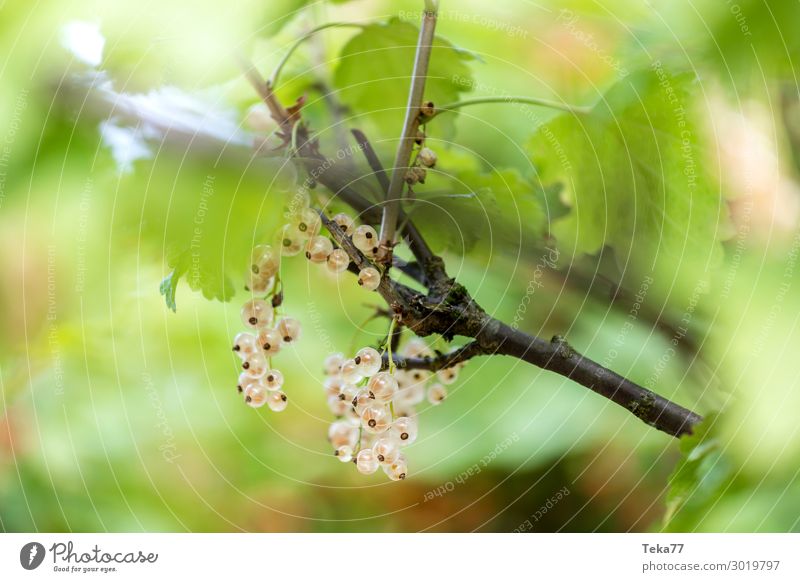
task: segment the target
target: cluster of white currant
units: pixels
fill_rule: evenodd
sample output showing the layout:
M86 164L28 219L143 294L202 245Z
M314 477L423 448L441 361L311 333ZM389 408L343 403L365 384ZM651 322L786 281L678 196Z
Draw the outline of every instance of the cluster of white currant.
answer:
M426 399L432 404L437 405L447 397L446 385L456 382L461 365L436 372L436 382L428 383L435 376L427 370L396 370L390 362L390 371L381 371L383 359L380 353L372 347L363 347L353 358L347 359L340 352L326 357L324 368L327 377L324 386L329 408L338 418L329 428L328 438L338 459L343 462L354 462L362 474L373 474L380 466L391 480L404 480L408 473L407 459L402 449L416 440L418 431L416 407ZM423 341L414 338L405 347L401 355L410 358L426 357L432 355Z
M340 274L348 269L351 261L347 253L342 248L334 248L333 240L319 233L322 225L319 215L312 208L306 207L298 211L294 220L280 228L277 239L280 245L282 256L295 256L304 250L306 258L313 263L324 264L331 273ZM368 258L374 259L379 251L378 234L372 226L366 225L356 226L354 220L344 212L333 216L332 221L338 225L346 235L350 236L354 245ZM373 267L366 267L359 272L358 284L371 291L377 289L381 280L381 273Z
M273 411L280 412L286 408L288 399L282 389L284 381L283 373L271 366L272 357L286 345L297 341L301 334L301 323L292 317L283 317L276 323L276 311L280 304L280 294L276 294L275 282L280 266L280 257L270 245L259 245L253 249L247 287L253 296L241 309L241 318L248 331L238 333L233 340L233 349L242 361L237 387L249 407L258 408L266 404ZM267 297L272 294L272 302L255 296Z
M407 171L404 177L406 182L410 187L418 183L424 184L427 176L427 169L433 168L436 164L438 160L434 151L425 146L425 133L419 129L415 141L418 147L411 167Z

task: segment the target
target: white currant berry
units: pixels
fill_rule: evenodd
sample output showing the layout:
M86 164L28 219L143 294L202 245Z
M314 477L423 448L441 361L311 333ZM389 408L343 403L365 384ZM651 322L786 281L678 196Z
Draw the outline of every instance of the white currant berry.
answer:
M258 344L264 354L269 355L277 354L281 350L282 337L280 332L275 329L268 328L260 330L257 340L258 340Z
M335 450L334 454L340 462L346 463L351 462L353 458L353 448L347 445L343 445Z
M365 389L361 389L356 394L352 401L352 406L355 410L359 417L366 407L375 404L375 399L369 391Z
M309 237L312 237L318 234L321 228L321 220L317 212L310 208L307 207L300 210L295 219L295 223L297 230Z
M308 237L297 229L294 225L284 225L278 232L276 239L278 245L283 256L294 256L300 253L303 249L306 241Z
M447 390L445 386L439 383L434 383L428 390L427 397L429 402L434 405L441 403L447 396Z
M282 339L285 343L289 343L297 341L300 338L302 329L300 322L296 319L290 317L286 317L281 319L278 324L277 329L280 334Z
M249 387L254 386L260 386L265 388L261 378L254 378L242 372L239 376L237 384L237 391L240 393L244 393Z
M398 481L406 479L408 473L407 462L405 456L401 454L393 463L383 466L383 469L386 475L393 481Z
M424 401L426 396L425 383L418 383L406 387L399 390L395 396L393 402L396 408L400 406L414 406Z
M418 157L419 162L424 166L428 168L434 167L437 161L437 156L434 151L426 147L424 147L419 150Z
M330 239L322 235L318 235L311 238L306 245L305 255L307 259L314 263L322 263L327 261L329 256L333 250L333 245Z
M244 360L249 355L257 352L258 348L256 336L246 332L239 332L234 338L232 350Z
M323 366L324 371L327 376L334 376L340 374L341 365L344 363L345 359L344 355L341 353L333 353L328 356L325 360Z
M342 273L348 269L350 262L350 258L344 250L339 248L340 249L335 249L327 256L327 267L330 272L336 274Z
M388 430L391 425L391 414L385 406L377 404L366 406L361 414L362 427L366 431L373 434L379 434Z
M361 225L354 230L352 236L353 244L364 253L371 252L379 243L378 235L374 228L368 225Z
M245 388L243 392L244 401L249 406L253 408L259 408L267 403L269 393L263 385L256 383L258 384L252 384Z
M373 442L372 449L381 465L388 465L394 463L400 455L400 447L398 442L394 438L383 436Z
M271 133L277 131L278 127L265 104L262 102L255 104L248 109L245 115L245 122L249 128L255 131L265 133Z
M431 376L431 372L426 370L418 369L408 370L408 379L411 385L424 384L428 381Z
M266 295L272 287L274 282L274 277L265 275L255 274L249 271L247 278L246 289L254 295Z
M358 441L358 428L351 425L345 421L336 421L329 426L328 433L328 439L334 448L335 449L344 446L354 447Z
M353 220L350 216L345 213L340 213L335 215L332 219L333 222L338 225L340 229L348 235L352 235L355 228L355 224Z
M457 380L459 372L459 368L455 367L450 367L437 371L436 375L438 380L444 385L448 385L452 384Z
M251 272L255 275L259 275L268 278L272 277L278 272L280 263L279 255L271 245L257 245L251 253Z
M416 440L418 432L417 423L413 417L403 416L396 419L392 424L389 435L397 440L401 446L406 446L411 444Z
M371 449L367 448L359 451L357 455L357 461L356 463L358 471L363 474L371 474L377 471L379 464L376 456Z
M396 417L415 417L417 413L414 407L408 404L394 402L395 413ZM423 395L423 401L424 399L424 393ZM394 434L390 432L389 434Z
M328 396L327 401L328 406L330 410L333 415L339 417L344 416L351 407L350 403L347 402L339 398L339 394Z
M366 377L370 377L376 374L380 371L382 365L382 361L380 353L372 347L366 347L359 350L354 360L361 372Z
M267 403L270 409L275 412L281 412L287 407L288 403L288 398L284 392L280 391L271 391L267 393Z
M360 271L358 279L358 284L368 290L373 291L377 289L380 283L381 279L380 273L375 268L367 267Z
M420 358L431 357L433 354L425 342L419 338L414 338L409 340L402 350L402 355L409 358Z
M259 378L265 375L268 368L266 358L260 354L252 354L242 362L242 368L244 374L253 378Z
M275 369L271 369L266 372L262 378L262 380L267 390L272 391L280 390L284 383L284 379L283 375L279 370Z
M354 359L348 359L342 363L340 372L342 379L347 383L357 385L364 377L359 366L356 364Z
M409 168L406 172L404 176L404 181L410 186L414 186L420 181L418 171L417 173L417 168Z
M373 376L370 380L367 386L377 402L384 403L390 402L397 392L398 388L397 380L388 372L382 372Z
M327 378L323 384L324 389L327 396L335 396L337 397L348 384L339 376L332 376Z
M268 327L272 322L274 317L272 305L261 299L252 299L244 304L241 310L241 318L244 324L250 328L257 329Z
M343 384L343 386L341 387L338 395L340 399L351 405L354 399L360 393L361 389L351 384Z

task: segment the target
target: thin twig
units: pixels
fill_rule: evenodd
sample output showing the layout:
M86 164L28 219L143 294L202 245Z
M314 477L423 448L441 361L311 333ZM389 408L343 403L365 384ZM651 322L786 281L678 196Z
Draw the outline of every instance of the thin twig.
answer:
M513 103L526 104L550 108L581 115L589 114L593 108L586 106L578 106L550 100L532 97L516 96L508 96L504 97L484 97L465 100L448 104L441 106L436 106L432 115L423 116L422 121L427 122L446 112L451 112L466 106L485 104L504 103Z

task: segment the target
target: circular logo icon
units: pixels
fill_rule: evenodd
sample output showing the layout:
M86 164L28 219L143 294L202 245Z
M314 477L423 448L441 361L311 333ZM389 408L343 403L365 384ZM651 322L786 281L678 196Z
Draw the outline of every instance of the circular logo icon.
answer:
M46 554L44 546L37 542L30 542L23 546L20 552L20 562L23 568L27 570L33 570L40 566L44 559Z

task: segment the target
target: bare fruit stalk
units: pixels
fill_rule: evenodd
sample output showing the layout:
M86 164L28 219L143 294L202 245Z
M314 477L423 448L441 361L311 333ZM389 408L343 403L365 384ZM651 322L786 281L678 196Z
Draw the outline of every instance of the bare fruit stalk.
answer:
M390 184L385 198L386 203L383 209L380 234L381 246L380 260L387 264L391 259L393 246L405 181L405 175L409 166L420 120L420 110L422 105L437 18L438 2L426 0L416 52L415 60L403 129L396 153Z

